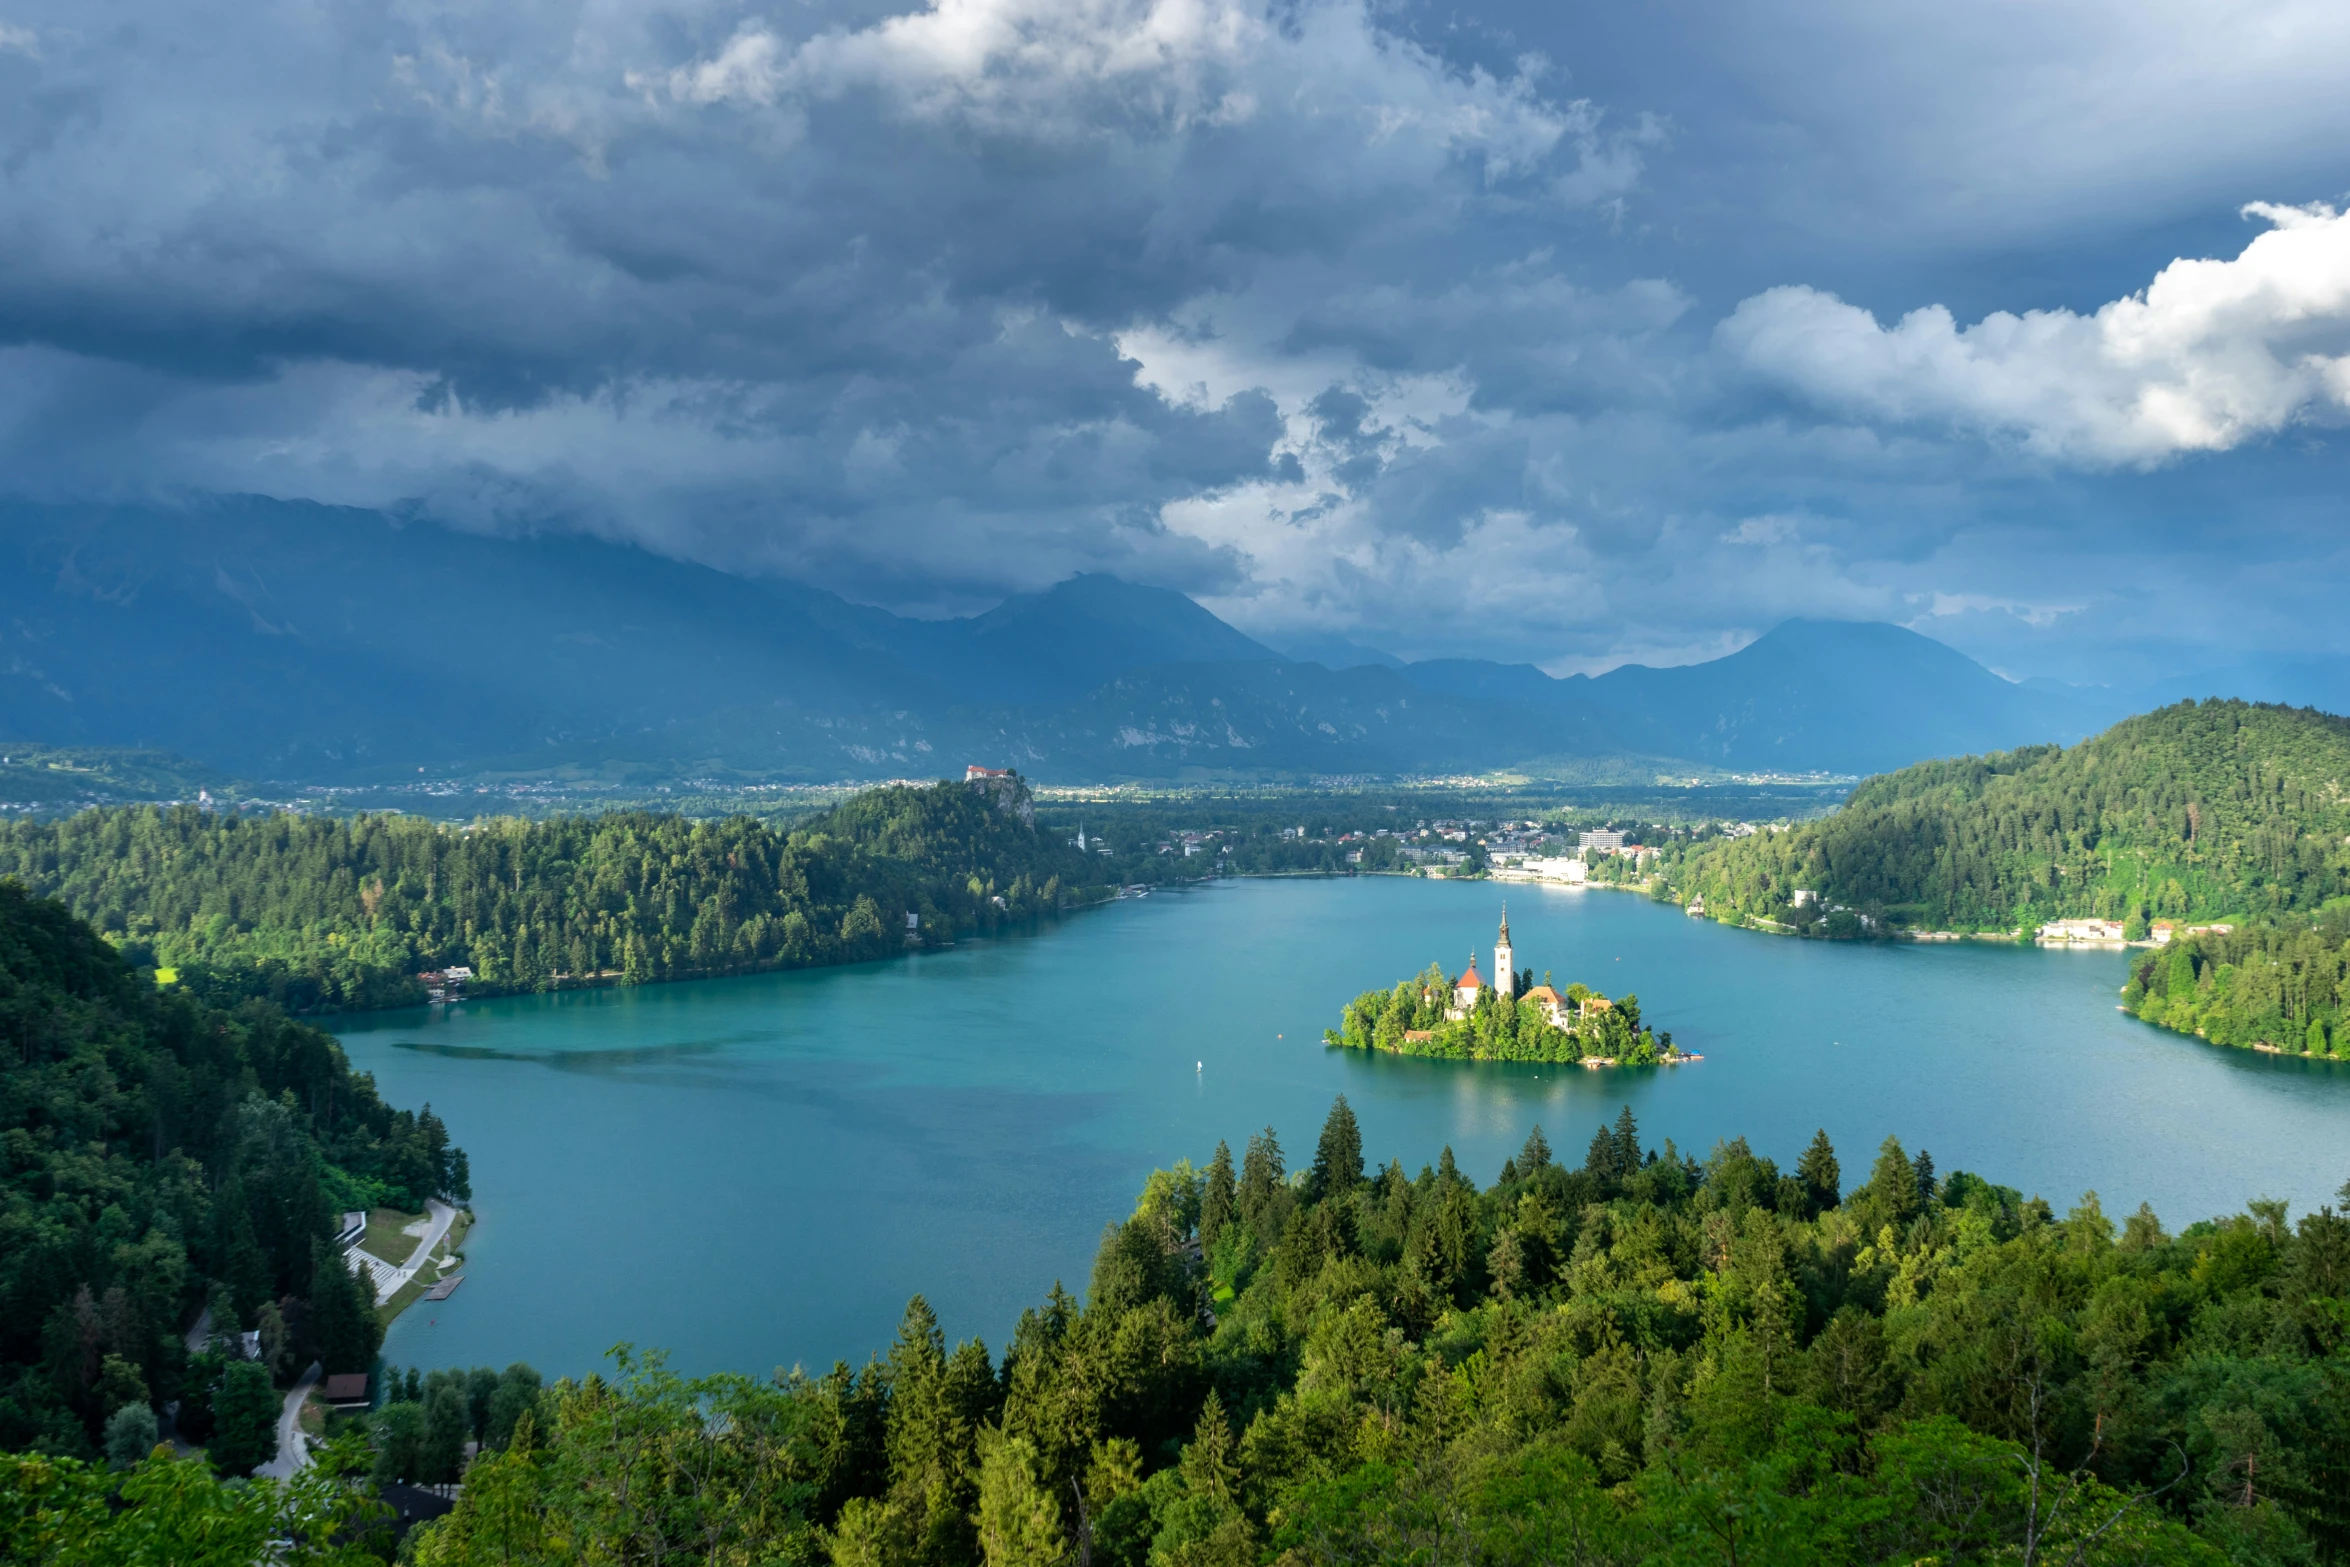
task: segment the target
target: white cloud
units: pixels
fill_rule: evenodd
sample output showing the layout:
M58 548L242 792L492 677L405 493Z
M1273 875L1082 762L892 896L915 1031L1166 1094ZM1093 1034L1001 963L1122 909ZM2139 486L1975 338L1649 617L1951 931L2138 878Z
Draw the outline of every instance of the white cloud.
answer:
M2084 603L2041 603L1977 593L1934 592L1927 596L1927 608L1909 623L1913 629L1931 629L1921 626L1924 621L1988 614L2004 614L2034 628L2046 628L2066 616L2081 614L2087 607Z
M661 72L631 73L640 91L661 87L679 104L767 106L875 91L909 119L956 121L987 133L1076 142L1136 132L1167 134L1250 122L1266 115L1339 127L1364 147L1416 146L1443 156L1476 155L1491 179L1533 173L1565 142L1578 154L1577 168L1553 181L1562 204L1586 205L1620 196L1639 175L1639 149L1662 137L1656 124L1644 120L1622 135L1601 136L1599 112L1586 103L1547 101L1536 89L1543 62L1529 59L1509 78L1449 67L1415 44L1379 27L1361 0L1308 0L1279 17L1233 0L935 0L926 8L789 42L766 21L746 22L717 53Z
M1918 308L1887 329L1868 312L1812 287L1781 287L1747 299L1716 330L1717 343L1742 365L1830 409L1889 420L1944 420L1970 428L2019 436L2036 452L2088 463L2152 465L2185 452L2226 450L2309 418L2337 415L2350 406L2350 216L2321 205L2298 208L2255 203L2243 211L2272 225L2232 260L2179 259L2163 269L2145 291L2108 303L2090 317L2065 310L1997 312L1963 329L1942 305Z

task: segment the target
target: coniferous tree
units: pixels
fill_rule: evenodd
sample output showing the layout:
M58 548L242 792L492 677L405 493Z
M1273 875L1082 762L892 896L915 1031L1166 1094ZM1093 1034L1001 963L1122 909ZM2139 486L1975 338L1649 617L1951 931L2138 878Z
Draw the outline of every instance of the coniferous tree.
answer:
M1207 1172L1199 1225L1199 1233L1203 1250L1212 1250L1237 1211L1237 1190L1232 1159L1227 1141L1219 1140Z
M1919 1198L1921 1205L1931 1203L1938 1194L1938 1189L1933 1161L1930 1152L1922 1148L1915 1162L1915 1173Z
M1252 1136L1245 1152L1238 1196L1239 1213L1244 1223L1268 1244L1272 1237L1267 1233L1286 1174L1282 1152L1273 1128L1268 1126L1259 1134Z
M1552 1156L1552 1151L1538 1123L1533 1128L1517 1158L1518 1166L1522 1177L1530 1177L1549 1167Z
M1336 1098L1321 1133L1314 1161L1307 1176L1306 1193L1309 1202L1352 1192L1363 1180L1363 1149L1359 1125L1343 1093Z
M1604 1121L1596 1130L1587 1151L1585 1170L1601 1182L1611 1182L1617 1177L1617 1159L1616 1142Z
M1798 1162L1795 1173L1808 1190L1813 1208L1823 1211L1836 1207L1840 1200L1840 1169L1831 1143L1823 1128L1818 1130Z
M1916 1168L1895 1137L1888 1136L1882 1144L1869 1181L1855 1197L1862 1201L1865 1220L1871 1231L1889 1224L1899 1231L1920 1210L1919 1187Z
M1613 1156L1619 1178L1628 1178L1639 1171L1643 1162L1637 1125L1630 1107L1627 1103L1622 1108L1614 1126L1612 1141Z
M372 1293L355 1275L345 1255L328 1243L321 1243L311 1282L307 1327L313 1352L327 1374L367 1371L380 1344L383 1331L372 1302Z
M1236 1445L1220 1396L1211 1388L1206 1395L1191 1441L1183 1450L1180 1465L1187 1489L1192 1495L1228 1502L1236 1496L1239 1479Z

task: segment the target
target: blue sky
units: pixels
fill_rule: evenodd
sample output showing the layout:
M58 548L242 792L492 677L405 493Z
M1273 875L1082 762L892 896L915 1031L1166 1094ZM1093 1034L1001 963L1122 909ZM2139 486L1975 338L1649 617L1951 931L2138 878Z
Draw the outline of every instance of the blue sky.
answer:
M584 531L920 613L961 612L1086 569L1182 588L1266 639L1331 632L1404 652L1530 659L1558 672L1716 655L1796 613L1903 621L2016 674L2126 683L2272 652L2350 652L2343 620L2350 355L2350 9L2337 4L1996 3L1966 7L1761 0L1574 8L1147 0L953 0L937 5L0 3L0 470L19 495L121 503L241 491L402 510L470 529Z

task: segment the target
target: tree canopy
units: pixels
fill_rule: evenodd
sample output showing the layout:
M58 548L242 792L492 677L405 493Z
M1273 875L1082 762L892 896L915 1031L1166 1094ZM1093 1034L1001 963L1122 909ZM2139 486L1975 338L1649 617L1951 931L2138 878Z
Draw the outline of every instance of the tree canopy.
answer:
M333 1370L366 1370L381 1335L371 1306L332 1247L341 1212L384 1205L414 1210L431 1196L466 1197L465 1157L430 1111L391 1108L331 1037L258 1000L223 1009L159 988L60 904L0 880L0 1447L94 1454L108 1419L124 1407L182 1400L191 1432L208 1412L215 1387L243 1396L215 1357L189 1354L182 1334L203 1306L214 1308L216 1330L268 1329L270 1312L299 1360L321 1355Z
M1412 1176L1394 1161L1345 1180L1360 1129L1334 1109L1311 1182L1291 1183L1270 1133L1252 1139L1237 1182L1225 1157L1154 1173L1133 1216L1106 1230L1087 1300L1056 1288L1021 1318L1000 1357L975 1340L952 1345L924 1300L910 1302L890 1351L859 1370L680 1379L655 1357L620 1351L613 1372L539 1387L526 1368L415 1379L377 1421L384 1473L446 1474L430 1444L485 1436L454 1513L412 1535L402 1557L425 1567L600 1561L1161 1567L1416 1562L1886 1567L1916 1563L2241 1564L2344 1562L2350 1550L2350 1218L2267 1203L2170 1233L2143 1207L2117 1224L2088 1192L2067 1212L1885 1141L1850 1192L1823 1133L1788 1173L1738 1139L1699 1157L1647 1145L1629 1110L1597 1129L1581 1166L1561 1164L1537 1134L1494 1186L1480 1189L1446 1152ZM0 1464L0 1542L36 1495L85 1494L86 1475ZM91 1532L136 1531L170 1469L156 1459L114 1513L83 1507ZM291 1541L281 1560L331 1561L316 1535ZM219 1491L220 1508L254 1510L253 1492Z
M2217 700L2182 703L2127 720L2068 750L2049 746L1922 764L1864 781L1835 814L1782 831L1707 840L1669 852L1663 874L1680 900L1702 895L1707 914L1828 932L1839 905L1856 935L1863 915L1881 928L2013 931L2059 917L2199 920L2304 914L2350 892L2350 720L2310 710Z
M385 813L343 818L205 812L194 807L128 806L0 826L0 875L62 900L139 961L172 971L179 982L216 1001L259 995L295 1012L422 1003L421 971L467 966L477 993L541 989L568 982L631 983L874 958L904 949L911 913L917 940L943 940L1056 911L1102 875L1084 855L1036 830L1023 788L946 785L872 789L787 832L748 816L701 821L649 813L487 820L459 828Z

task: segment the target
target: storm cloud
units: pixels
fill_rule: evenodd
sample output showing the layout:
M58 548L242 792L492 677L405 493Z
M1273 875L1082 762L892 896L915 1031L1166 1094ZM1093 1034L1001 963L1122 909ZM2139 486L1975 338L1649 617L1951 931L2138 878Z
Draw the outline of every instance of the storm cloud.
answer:
M0 450L13 492L49 501L250 492L384 508L471 529L594 532L745 572L794 575L891 608L947 612L1093 568L1187 589L1261 637L1338 630L1411 653L1476 652L1571 668L1722 652L1790 613L1899 618L2016 669L2074 674L2116 653L2192 661L2200 644L2295 627L2328 578L2273 569L2341 547L2316 497L2337 480L2350 262L2309 135L2345 126L2322 85L2350 42L2329 10L2282 4L2194 59L2192 12L2041 7L2021 29L1947 14L1895 28L1874 10L1672 7L1601 26L1541 10L1429 11L1340 0L942 0L936 4L0 4ZM2264 230L2222 238L2252 200Z

